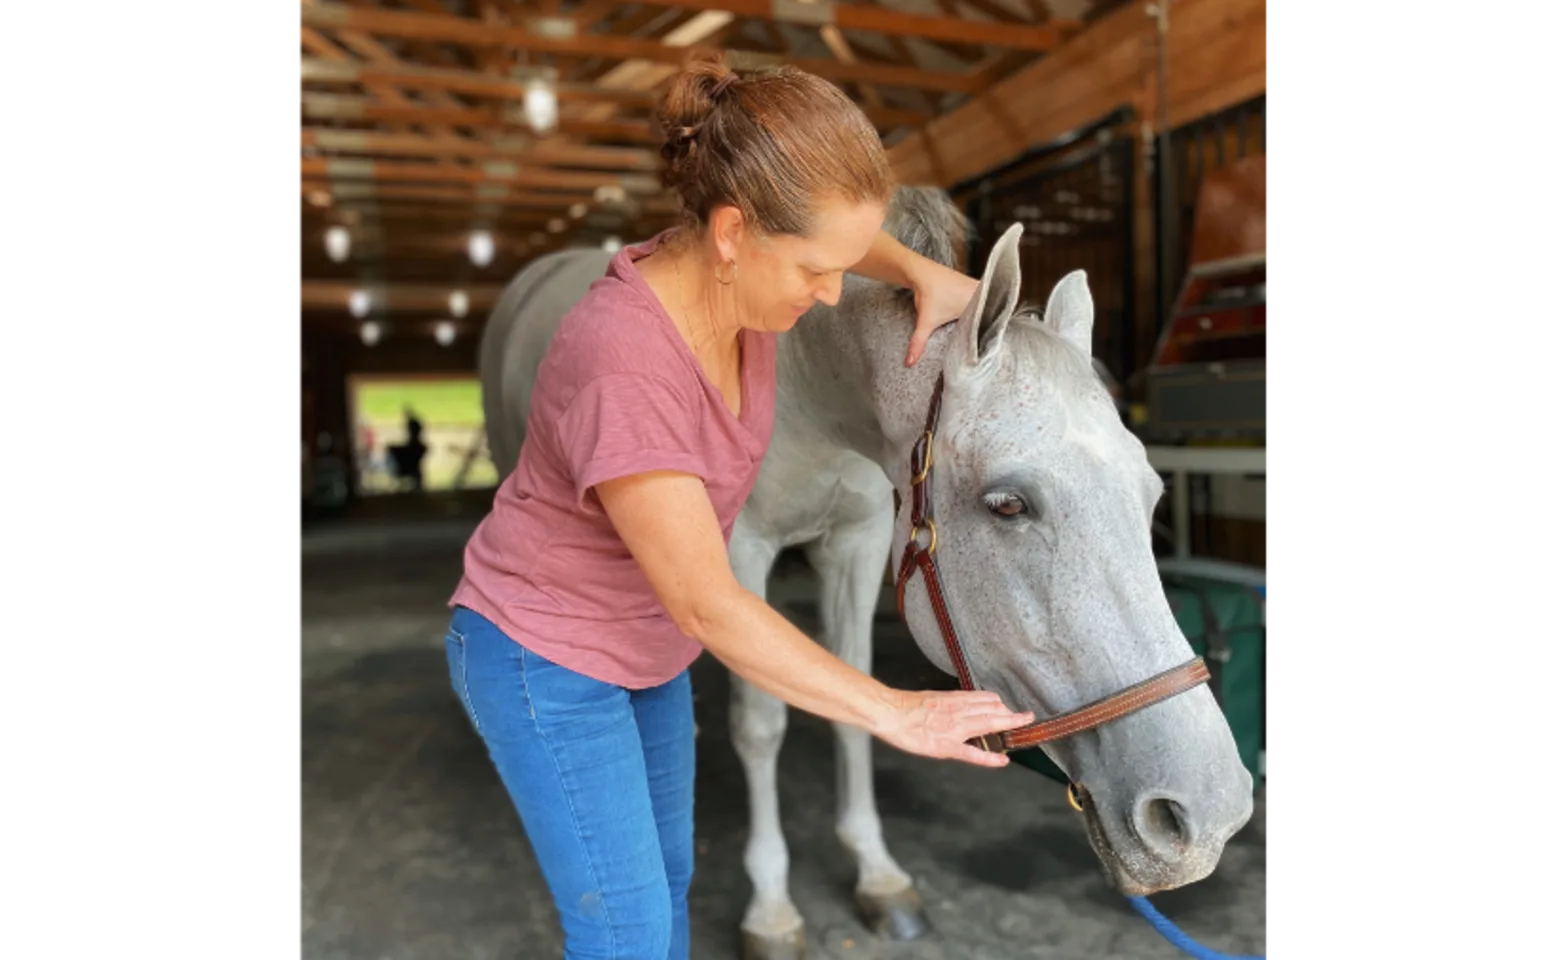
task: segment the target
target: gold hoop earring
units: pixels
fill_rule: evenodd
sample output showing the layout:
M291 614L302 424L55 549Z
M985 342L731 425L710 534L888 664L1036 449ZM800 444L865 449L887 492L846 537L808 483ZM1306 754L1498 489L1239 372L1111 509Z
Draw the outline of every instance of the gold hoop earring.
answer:
M719 263L715 270L716 280L723 285L731 285L736 279L738 270L736 260L728 260L723 263ZM722 267L725 265L731 266L731 273L727 280L723 278Z

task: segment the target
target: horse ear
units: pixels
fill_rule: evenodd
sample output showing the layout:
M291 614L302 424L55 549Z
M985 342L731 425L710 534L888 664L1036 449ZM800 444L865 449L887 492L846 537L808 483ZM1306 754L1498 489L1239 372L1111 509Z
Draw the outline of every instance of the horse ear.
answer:
M1094 317L1094 306L1084 270L1077 269L1068 274L1059 281L1051 293L1046 307L1044 320L1046 324L1085 353L1088 358L1092 356L1092 332Z
M1019 301L1021 284L1018 244L1024 227L1016 222L1000 237L989 254L979 288L958 321L956 334L957 342L965 345L967 362L974 364L997 350L1005 328Z

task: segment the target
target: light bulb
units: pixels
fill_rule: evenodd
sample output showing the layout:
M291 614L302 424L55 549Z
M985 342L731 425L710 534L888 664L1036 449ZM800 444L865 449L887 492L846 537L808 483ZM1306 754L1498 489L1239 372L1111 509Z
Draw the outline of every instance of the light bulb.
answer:
M494 253L494 242L492 237L487 231L477 230L470 235L468 245L468 252L470 259L475 266L484 267L492 260Z
M356 289L349 296L349 309L352 315L357 318L364 318L368 313L371 306L371 296L366 290Z
M553 129L558 119L558 100L552 85L542 80L536 79L528 82L525 90L523 104L523 113L530 127L537 133L544 133Z
M603 242L602 246L605 251L616 253L622 248L622 242L620 238L616 236L608 236Z
M456 338L456 329L454 324L449 321L441 321L436 324L434 331L434 336L437 342L442 346L448 346L452 344Z
M463 290L456 290L451 293L449 299L449 308L453 316L459 319L465 317L468 311L469 305L468 295Z
M325 231L325 245L328 255L332 261L340 263L346 260L351 248L351 234L346 227L339 225L333 225Z
M363 343L367 346L373 346L381 339L382 331L381 325L374 321L365 321L360 328L360 336Z

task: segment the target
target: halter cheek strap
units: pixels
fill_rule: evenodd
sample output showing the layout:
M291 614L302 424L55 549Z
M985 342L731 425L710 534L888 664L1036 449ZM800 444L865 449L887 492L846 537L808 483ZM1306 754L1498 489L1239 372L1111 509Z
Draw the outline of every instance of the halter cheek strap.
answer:
M925 430L913 447L910 466L910 533L897 574L896 593L899 612L906 621L905 590L915 572L921 572L927 597L962 689L977 690L953 622L935 559L939 532L934 520L931 492L934 442L942 400L944 381L942 373L935 385L928 412ZM1065 714L997 734L976 738L970 743L990 752L1006 752L1032 747L1088 730L1138 711L1206 683L1210 676L1204 660L1198 657L1109 696L1094 701Z

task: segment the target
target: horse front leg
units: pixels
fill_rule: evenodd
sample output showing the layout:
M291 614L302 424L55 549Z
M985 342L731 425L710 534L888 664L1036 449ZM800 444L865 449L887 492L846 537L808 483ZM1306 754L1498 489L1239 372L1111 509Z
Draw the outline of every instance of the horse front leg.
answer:
M898 940L914 939L927 933L932 927L911 879L887 851L875 800L870 733L854 725L834 724L837 746L837 836L859 864L855 896L864 924L877 934ZM871 672L873 620L893 534L891 506L887 496L884 511L867 520L834 529L810 549L810 558L821 582L821 616L828 646L844 661L865 672Z
M777 761L787 724L787 704L731 673L730 727L732 742L743 766L748 788L750 826L744 861L754 891L741 924L743 960L802 960L808 954L804 923L788 892L789 853L781 827L776 773ZM764 599L766 584L779 548L746 529L742 513L730 542L730 562L739 584Z

